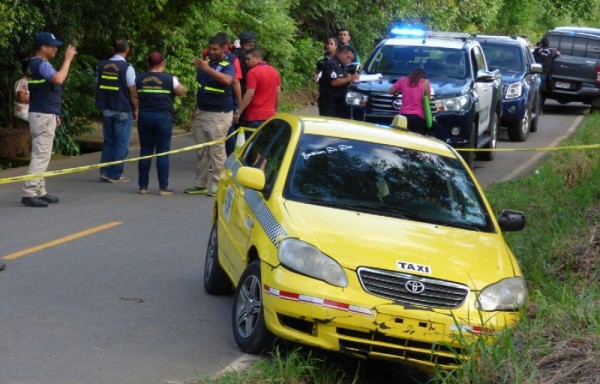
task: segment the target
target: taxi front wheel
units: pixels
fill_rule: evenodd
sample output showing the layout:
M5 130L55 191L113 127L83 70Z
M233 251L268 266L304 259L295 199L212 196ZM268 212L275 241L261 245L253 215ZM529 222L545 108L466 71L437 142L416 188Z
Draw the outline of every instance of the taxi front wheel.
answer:
M260 261L256 260L250 263L242 275L235 291L232 315L232 322L234 338L237 344L243 352L251 354L259 354L273 347L274 336L265 326L262 302L262 287L260 269Z
M218 244L217 221L214 222L211 232L205 258L204 275L204 288L207 293L216 295L230 293L232 285L231 282L226 274L219 264L218 259Z

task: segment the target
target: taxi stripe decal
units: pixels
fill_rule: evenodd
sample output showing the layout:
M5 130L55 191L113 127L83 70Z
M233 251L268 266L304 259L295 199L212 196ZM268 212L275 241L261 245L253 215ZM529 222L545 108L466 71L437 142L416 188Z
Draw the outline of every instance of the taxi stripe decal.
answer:
M245 189L244 198L261 226L272 243L277 246L280 240L288 236L287 232L282 227L269 209L265 204L262 198L257 191L249 189ZM241 187L237 182L236 177L237 171L241 166L238 160L234 156L230 156L225 163L225 168L232 170L232 180L239 189Z
M357 314L369 317L374 317L372 310L367 308L330 300L291 292L283 291L270 287L265 284L263 288L266 294L287 300L320 306Z

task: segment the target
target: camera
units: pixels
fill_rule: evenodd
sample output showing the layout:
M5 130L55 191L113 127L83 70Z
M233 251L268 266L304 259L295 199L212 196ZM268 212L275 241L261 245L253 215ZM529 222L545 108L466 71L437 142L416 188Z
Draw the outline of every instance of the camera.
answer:
M350 63L345 66L345 68L346 72L352 75L358 73L360 69L360 64L358 63Z

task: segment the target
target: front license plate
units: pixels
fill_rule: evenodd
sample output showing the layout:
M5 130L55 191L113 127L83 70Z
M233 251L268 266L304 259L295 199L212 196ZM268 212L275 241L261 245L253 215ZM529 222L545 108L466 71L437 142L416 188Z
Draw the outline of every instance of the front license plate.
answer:
M555 87L557 88L566 89L570 89L571 87L571 83L567 82L556 81L555 83Z
M442 324L403 317L398 317L381 314L377 315L377 321L380 325L382 331L389 329L402 336L409 339L414 338L426 338L434 336L440 337L445 334L445 326Z

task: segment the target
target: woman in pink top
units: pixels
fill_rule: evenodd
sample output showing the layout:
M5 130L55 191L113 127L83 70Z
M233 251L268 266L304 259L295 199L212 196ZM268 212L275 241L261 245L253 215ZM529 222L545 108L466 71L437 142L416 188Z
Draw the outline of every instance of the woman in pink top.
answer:
M402 103L400 113L407 118L408 128L411 132L419 133L425 135L427 134L427 130L423 105L424 85L426 78L425 71L421 68L416 68L407 76L400 79L389 89L388 93L393 95L402 94ZM431 90L429 82L427 82L427 94L431 95Z

